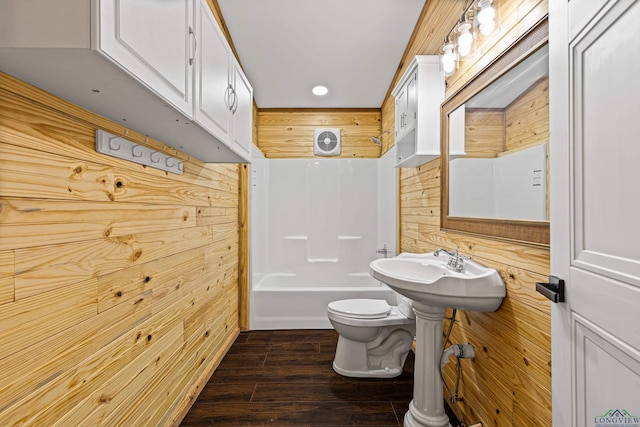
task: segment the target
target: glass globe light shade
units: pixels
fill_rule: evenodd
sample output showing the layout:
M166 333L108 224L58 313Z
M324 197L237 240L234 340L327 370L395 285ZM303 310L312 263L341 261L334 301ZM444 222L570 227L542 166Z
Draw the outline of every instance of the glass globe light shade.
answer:
M477 16L478 22L481 26L486 23L495 19L496 13L495 9L492 5L492 0L480 0L478 4L480 8Z
M473 40L473 36L470 32L471 25L465 22L461 24L458 28L459 35L457 42L457 51L460 57L466 57L471 51Z
M449 74L455 70L456 60L456 56L453 50L454 46L452 44L448 44L443 47L442 65L443 71L447 74Z

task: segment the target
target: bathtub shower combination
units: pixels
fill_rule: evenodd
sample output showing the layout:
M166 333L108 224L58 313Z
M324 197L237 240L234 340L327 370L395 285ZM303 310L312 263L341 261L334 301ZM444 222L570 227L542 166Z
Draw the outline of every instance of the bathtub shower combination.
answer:
M327 303L338 300L352 298L378 298L395 304L395 295L387 286L369 276L369 265L372 260L382 256L375 251L386 246L389 256L395 255L396 230L396 171L393 167L394 155L392 150L380 159L274 159L254 158L252 165L251 208L251 266L250 329L295 329L332 328L327 316Z

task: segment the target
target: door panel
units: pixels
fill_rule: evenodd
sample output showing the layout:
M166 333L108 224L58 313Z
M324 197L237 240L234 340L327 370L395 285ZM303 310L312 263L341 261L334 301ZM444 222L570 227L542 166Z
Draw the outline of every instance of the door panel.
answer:
M167 101L190 117L192 116L192 69L189 63L191 40L190 28L193 21L192 0L173 0L160 2L152 0L100 0L101 21L99 49Z
M637 82L640 66L637 54L640 50L640 2L626 0L599 2L557 0L550 2L550 35L551 189L551 272L566 280L566 303L552 307L553 425L581 427L619 425L640 426L640 252L640 229L637 225L640 209L640 198L637 184L640 180L640 146L637 142L636 124L640 115L640 86Z
M640 414L633 412L632 408L637 407L637 401L640 390L640 355L638 351L622 342L612 335L577 314L574 318L574 331L576 339L576 371L583 374L576 378L577 425L584 426L590 426L600 424L607 425L607 419L631 418L629 425L635 425L640 424Z
M640 158L640 144L627 144L628 137L634 139L636 134L631 128L638 119L638 83L634 84L640 74L640 61L628 59L631 52L640 52L640 33L635 28L640 17L640 3L623 12L622 4L602 17L574 42L572 47L573 69L575 160L574 193L576 197L575 219L575 254L582 267L608 276L621 273L630 276L639 285L640 273L640 227L635 226L640 206L637 195L637 184L640 180L640 170L637 166Z
M232 88L230 84L230 76L231 52L227 45L226 41L210 11L206 0L198 0L196 7L196 20L198 39L200 46L195 60L197 77L196 82L196 97L195 118L197 122L210 132L223 141L229 141L231 129L231 116L229 100Z

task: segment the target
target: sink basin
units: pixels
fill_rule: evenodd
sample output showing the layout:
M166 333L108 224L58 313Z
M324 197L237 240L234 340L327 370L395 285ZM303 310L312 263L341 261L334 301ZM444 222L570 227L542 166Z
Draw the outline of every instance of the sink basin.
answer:
M449 421L444 409L443 387L440 371L441 367L443 320L447 307L465 310L489 312L497 310L506 294L506 287L497 271L483 266L471 260L465 259L463 271L459 272L446 268L451 255L443 252L422 254L404 253L392 258L375 259L370 265L370 274L399 293L413 300L413 306L416 317L416 354L414 373L414 395L403 421L404 427L450 427Z
M464 259L465 269L460 273L447 268L448 254L441 252L420 254L404 253L392 258L375 259L370 265L370 273L373 277L386 284L399 293L415 301L428 306L444 308L450 307L465 310L489 312L497 310L506 294L506 289L503 281L497 271L483 266L471 260Z

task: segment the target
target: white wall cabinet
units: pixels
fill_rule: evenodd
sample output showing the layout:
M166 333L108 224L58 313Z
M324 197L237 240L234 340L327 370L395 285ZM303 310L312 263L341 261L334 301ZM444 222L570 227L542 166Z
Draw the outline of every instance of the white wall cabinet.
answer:
M440 107L444 99L444 78L440 70L440 64L438 55L419 55L414 58L392 93L396 101L395 125L396 167L416 167L438 157L440 153Z
M233 53L217 23L211 13L206 0L197 0L196 9L196 17L197 39L203 41L199 52L195 57L196 81L196 87L194 116L196 121L213 134L230 142L231 148L244 158L250 160L252 140L252 88L237 62Z
M234 122L230 106L219 113L208 100L224 98L228 84L233 82L235 59L225 39L219 47L218 41L207 38L204 32L220 32L206 1L197 0L176 0L159 2L154 0L68 0L63 2L11 0L0 2L0 70L135 130L205 162L250 162L252 114L247 122ZM211 125L211 118L217 118L221 116L219 129ZM200 57L208 69L197 68ZM252 98L252 88L245 78L244 82ZM206 29L197 27L203 23L214 27ZM223 73L222 81L217 73ZM238 102L236 113L241 107Z

